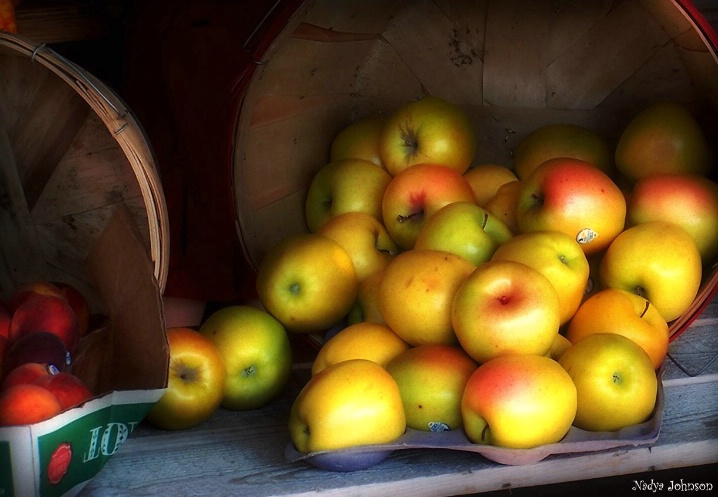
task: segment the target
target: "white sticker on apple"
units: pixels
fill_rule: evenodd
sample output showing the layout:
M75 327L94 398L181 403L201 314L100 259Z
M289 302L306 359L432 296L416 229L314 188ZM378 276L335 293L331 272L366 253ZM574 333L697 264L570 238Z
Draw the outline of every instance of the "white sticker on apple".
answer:
M594 231L590 228L584 228L577 233L576 240L579 244L586 244L598 237L598 233Z

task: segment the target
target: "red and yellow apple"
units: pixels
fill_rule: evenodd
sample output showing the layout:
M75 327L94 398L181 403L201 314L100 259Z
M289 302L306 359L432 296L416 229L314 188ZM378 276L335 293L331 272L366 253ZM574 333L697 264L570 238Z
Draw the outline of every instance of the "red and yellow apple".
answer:
M464 350L479 363L483 363L495 357L505 355L547 355L559 331L560 319L559 299L553 285L543 274L524 264L509 260L485 262L468 276L456 292L450 311L454 332Z
M655 306L643 297L627 291L614 288L609 288L600 291L587 299L580 307L570 322L566 331L566 337L573 343L590 334L605 333L618 333L634 341L644 349L651 359L655 370L662 365L668 351L669 339L669 329L667 323Z
M718 183L703 176L692 174L655 174L641 178L637 181L630 193L627 205L627 227L650 221L670 221L684 228L693 238L697 245L704 265L714 262L718 257Z
M589 263L581 247L575 239L562 232L556 231L537 231L520 234L500 245L492 256L492 260L510 260L525 264L543 274L553 285L559 298L560 316L560 325L567 323L577 310L583 299L589 275Z
M387 171L370 162L359 159L342 159L325 165L316 172L310 183L305 202L305 218L310 232L316 232L326 222L333 217L346 212L364 212L380 220L383 218L381 209L384 192L392 178Z
M404 408L407 427L418 430L436 432L458 429L462 426L461 401L466 382L479 365L459 347L441 344L425 344L410 348L397 355L386 364L386 368L398 384Z
M430 343L458 344L452 324L451 306L455 293L464 281L476 268L472 263L460 256L443 251L414 249L402 253L395 257L385 269L379 286L378 297L379 309L387 325L400 337L413 346Z
M50 375L53 367L43 363L28 362L20 365L11 370L7 371L0 386L0 390L3 390L15 385L33 383L39 378Z
M304 453L347 448L355 446L388 443L394 441L405 432L406 422L400 392L395 380L383 367L370 360L362 359L353 359L334 364L311 378L295 399L290 410L288 426L291 440L298 451Z
M222 400L222 406L236 410L247 410L260 408L278 397L286 386L291 372L292 360L292 350L286 331L280 322L265 311L257 307L249 305L230 305L214 312L201 326L199 331L214 344L222 357L226 370L226 378Z
M358 281L361 282L373 273L382 270L400 250L380 220L364 212L347 212L334 217L321 226L317 232L338 242L346 251L353 261Z
M503 222L475 203L462 201L448 204L437 211L423 223L414 245L415 249L441 250L458 255L477 265L489 260L498 247L513 236L510 230Z
M362 159L373 163L383 168L383 165L379 149L379 141L386 119L381 116L373 116L361 118L349 124L337 133L331 144L330 151L330 161L335 161L345 159Z
M519 234L518 224L516 215L519 196L522 184L520 181L513 181L500 186L495 195L486 202L483 207L490 213L499 219L503 221L513 234Z
M56 334L61 338L67 350L72 353L79 342L80 336L80 328L76 314L64 298L46 294L33 292L22 299L21 303L14 309L10 327L10 339L14 341L26 335L40 331L44 331Z
M57 399L60 405L62 411L78 406L85 402L93 397L93 393L85 383L75 375L68 372L56 372L58 373L43 375L36 379L33 383L46 389L52 393Z
M424 221L447 204L461 201L475 203L474 193L466 179L457 171L448 167L436 164L423 163L412 166L403 170L394 177L386 188L382 202L382 214L383 222L393 240L403 249L412 249Z
M11 386L0 392L0 426L10 426L34 424L51 418L60 413L62 409L58 400L50 391L38 385L25 383Z
M415 164L428 163L441 164L463 174L468 168L476 155L477 141L473 125L464 111L456 105L441 98L428 96L418 100L408 102L398 108L388 117L380 138L380 153L385 168L394 176L403 170Z
M523 449L559 442L569 431L577 411L577 391L571 378L557 361L547 357L534 355L507 355L497 357L479 366L467 382L462 399L461 408L464 429L468 437L473 443L494 445L508 448Z
M650 357L638 344L623 335L615 333L599 333L587 335L576 342L559 358L559 363L566 371L574 382L577 392L577 407L574 425L581 429L591 431L613 431L646 421L650 416L655 406L657 394L657 377Z
M596 167L584 161L567 158L549 159L540 165L524 180L519 196L516 217L520 232L555 230L564 232L581 244L587 256L605 249L624 228L626 212L626 201L623 193L610 177Z
M305 233L288 236L270 249L260 263L257 274L256 283L257 294L263 306L273 316L290 332L301 333L324 332L344 318L355 301L359 284L352 259L345 249L336 241L326 236L315 233Z
M599 271L602 287L617 288L643 296L654 306L668 323L680 316L689 308L696 296L700 286L702 275L702 265L699 250L693 238L681 227L668 221L653 221L636 225L625 230L610 245L602 258Z

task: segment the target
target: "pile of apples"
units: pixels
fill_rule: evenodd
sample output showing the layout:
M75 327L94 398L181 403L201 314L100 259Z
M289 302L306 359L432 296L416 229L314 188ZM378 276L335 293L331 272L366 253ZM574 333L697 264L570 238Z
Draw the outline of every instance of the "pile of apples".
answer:
M87 300L76 288L66 283L39 281L18 287L6 301L0 303L0 426L26 425L46 420L66 410L81 405L95 395L85 382L72 372L72 357L78 348L81 338L88 334L90 317Z
M470 120L458 106L433 96L404 104L388 116L358 120L341 131L333 141L328 164L317 171L308 189L305 212L309 233L288 236L270 249L259 265L256 286L260 302L289 332L326 334L307 384L294 401L288 426L294 446L303 453L390 442L410 428L429 431L463 429L472 442L524 449L560 441L572 426L589 431L613 431L648 420L655 408L658 384L657 373L668 351L669 323L688 310L699 290L704 272L718 257L718 185L707 177L713 166L712 152L701 126L685 106L673 103L652 104L629 121L615 147L584 126L560 123L538 128L521 140L511 165L475 164L478 138Z

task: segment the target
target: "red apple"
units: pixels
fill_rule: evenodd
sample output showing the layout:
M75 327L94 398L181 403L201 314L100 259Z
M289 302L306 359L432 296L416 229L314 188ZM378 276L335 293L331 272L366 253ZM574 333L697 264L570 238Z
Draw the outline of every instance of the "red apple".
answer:
M64 299L65 298L61 290L55 283L48 281L34 281L36 282L27 283L19 286L14 290L7 303L9 310L13 312L30 297L37 294L52 296Z
M558 158L549 160L539 165L523 182L519 196L516 215L518 227L521 232L544 231L549 230L562 231L578 241L581 245L586 255L594 254L605 249L624 228L626 213L626 201L623 193L610 177L598 168L582 160L566 158Z
M12 386L16 385L34 383L38 378L51 375L48 365L39 363L25 363L10 371L7 374L0 385L0 390L4 390Z
M40 386L32 384L22 384L12 386L0 392L0 426L26 425L46 420L61 412L60 403L52 393Z
M10 325L12 314L4 303L0 303L0 336L5 337L9 337Z
M68 364L68 354L63 341L60 337L55 334L43 331L39 331L25 335L12 342L6 355L3 367L4 372L8 372L25 363L31 363L52 364L60 371L65 370Z
M68 409L79 405L93 397L93 393L83 381L69 372L59 372L56 374L50 374L41 376L34 381L33 384L40 386L51 392L57 399L60 404L62 410Z
M448 204L461 201L475 203L475 195L467 179L455 169L435 164L418 164L403 170L394 177L385 190L382 203L382 213L384 224L393 240L403 249L412 249L425 220L441 208Z
M90 310L88 301L83 294L75 287L67 283L61 282L54 282L55 284L60 290L65 299L76 314L80 330L80 336L85 336L89 330Z
M14 311L11 323L10 332L10 340L16 340L23 336L40 331L46 331L58 335L63 341L67 350L72 352L78 343L80 336L80 330L77 317L71 307L63 298L46 294L34 293L23 300Z

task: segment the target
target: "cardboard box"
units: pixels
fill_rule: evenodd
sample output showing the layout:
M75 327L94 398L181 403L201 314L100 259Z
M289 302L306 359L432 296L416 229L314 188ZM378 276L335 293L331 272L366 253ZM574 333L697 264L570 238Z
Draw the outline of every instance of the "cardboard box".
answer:
M46 421L32 425L0 428L0 497L55 497L76 495L118 450L166 389L169 356L161 296L149 257L135 230L131 217L125 208L118 208L92 249L87 261L88 269L107 308L107 325L85 336L70 369L84 380L97 392L106 392L80 406L66 411Z

